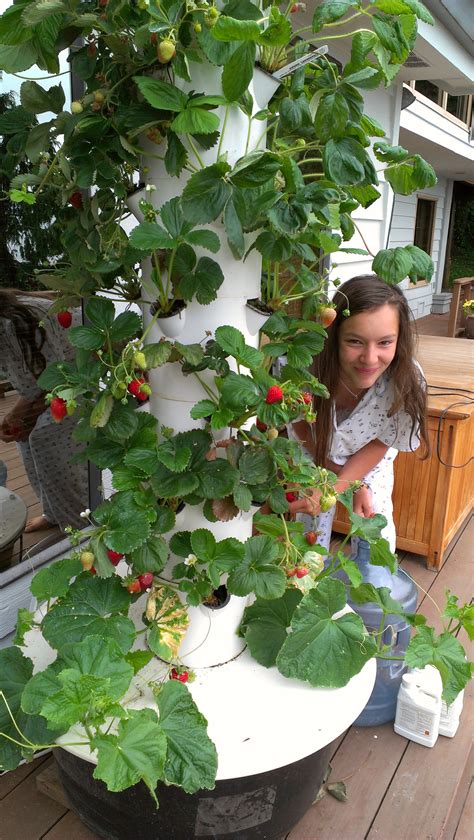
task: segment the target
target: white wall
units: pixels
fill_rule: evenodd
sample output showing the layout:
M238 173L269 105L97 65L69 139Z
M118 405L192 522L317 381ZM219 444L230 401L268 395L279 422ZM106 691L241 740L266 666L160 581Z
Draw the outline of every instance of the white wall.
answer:
M407 196L396 195L395 199L389 237L389 247L395 247L413 244L417 200L417 196L436 199L436 205L432 246L431 253L435 268L431 283L414 286L407 280L402 284L415 318L423 317L431 312L432 297L434 293L441 290L445 251L451 203L452 185L445 177L440 177L435 187Z

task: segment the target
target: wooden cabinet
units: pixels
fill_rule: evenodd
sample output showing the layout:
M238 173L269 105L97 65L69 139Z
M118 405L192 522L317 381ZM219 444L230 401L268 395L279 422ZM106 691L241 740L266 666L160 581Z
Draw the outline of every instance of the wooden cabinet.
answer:
M446 548L467 516L472 512L474 499L474 341L433 336L420 336L417 357L424 371L428 384L428 424L431 452L427 459L422 460L417 453L400 453L395 461L394 504L394 517L397 533L397 548L425 556L429 568L439 569L442 565ZM348 517L343 507L338 504L333 529L343 533L348 531Z

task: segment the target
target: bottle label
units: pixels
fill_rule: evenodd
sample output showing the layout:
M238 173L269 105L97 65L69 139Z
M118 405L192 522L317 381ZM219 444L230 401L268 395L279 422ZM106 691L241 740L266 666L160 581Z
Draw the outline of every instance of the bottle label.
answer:
M404 703L399 704L397 710L397 724L408 729L417 734L430 737L433 731L434 725L434 716L426 711Z

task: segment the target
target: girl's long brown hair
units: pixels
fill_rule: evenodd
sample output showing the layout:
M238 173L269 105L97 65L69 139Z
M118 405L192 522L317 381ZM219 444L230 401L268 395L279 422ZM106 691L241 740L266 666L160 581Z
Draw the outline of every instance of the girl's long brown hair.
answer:
M26 365L36 379L46 367L46 359L41 351L46 337L44 329L39 326L39 319L29 307L16 298L21 292L11 289L0 289L0 317L7 319L12 323Z
M336 318L328 329L328 338L321 354L315 357L313 371L320 381L325 384L331 395L336 393L339 377L339 327L346 319L344 311L349 310L351 316L378 308L387 304L396 307L399 317L399 331L395 356L386 372L393 383L395 399L389 413L390 417L403 409L408 413L412 421L411 436L418 430L424 445L424 458L429 451L426 417L426 389L422 384L420 371L414 362L414 356L416 335L407 301L402 291L396 286L391 286L375 275L360 275L349 280L338 288L331 305L337 310ZM331 445L333 428L333 396L328 399L315 397L315 408L317 415L315 434L315 464L325 465Z

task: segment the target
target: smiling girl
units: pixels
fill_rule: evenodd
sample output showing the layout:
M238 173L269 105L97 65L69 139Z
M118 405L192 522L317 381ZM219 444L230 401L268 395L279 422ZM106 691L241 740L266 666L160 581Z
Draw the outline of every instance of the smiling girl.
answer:
M324 465L337 474L336 492L343 492L352 481L360 479L364 483L354 495L354 511L365 517L381 512L389 523L382 533L395 551L395 530L392 505L393 477L393 463L399 451L412 451L418 448L421 439L428 450L426 423L426 394L425 383L420 367L414 359L414 335L410 321L410 312L404 293L396 286L390 286L375 275L361 275L348 281L339 288L332 302L337 314L328 331L328 338L323 351L315 360L314 372L330 391L330 400L315 397L316 423L310 426L303 422L293 424L291 434L300 440L318 465ZM315 490L311 496L291 503L289 511L319 516L316 526L320 533L319 542L328 548L335 508L320 514L320 493Z

